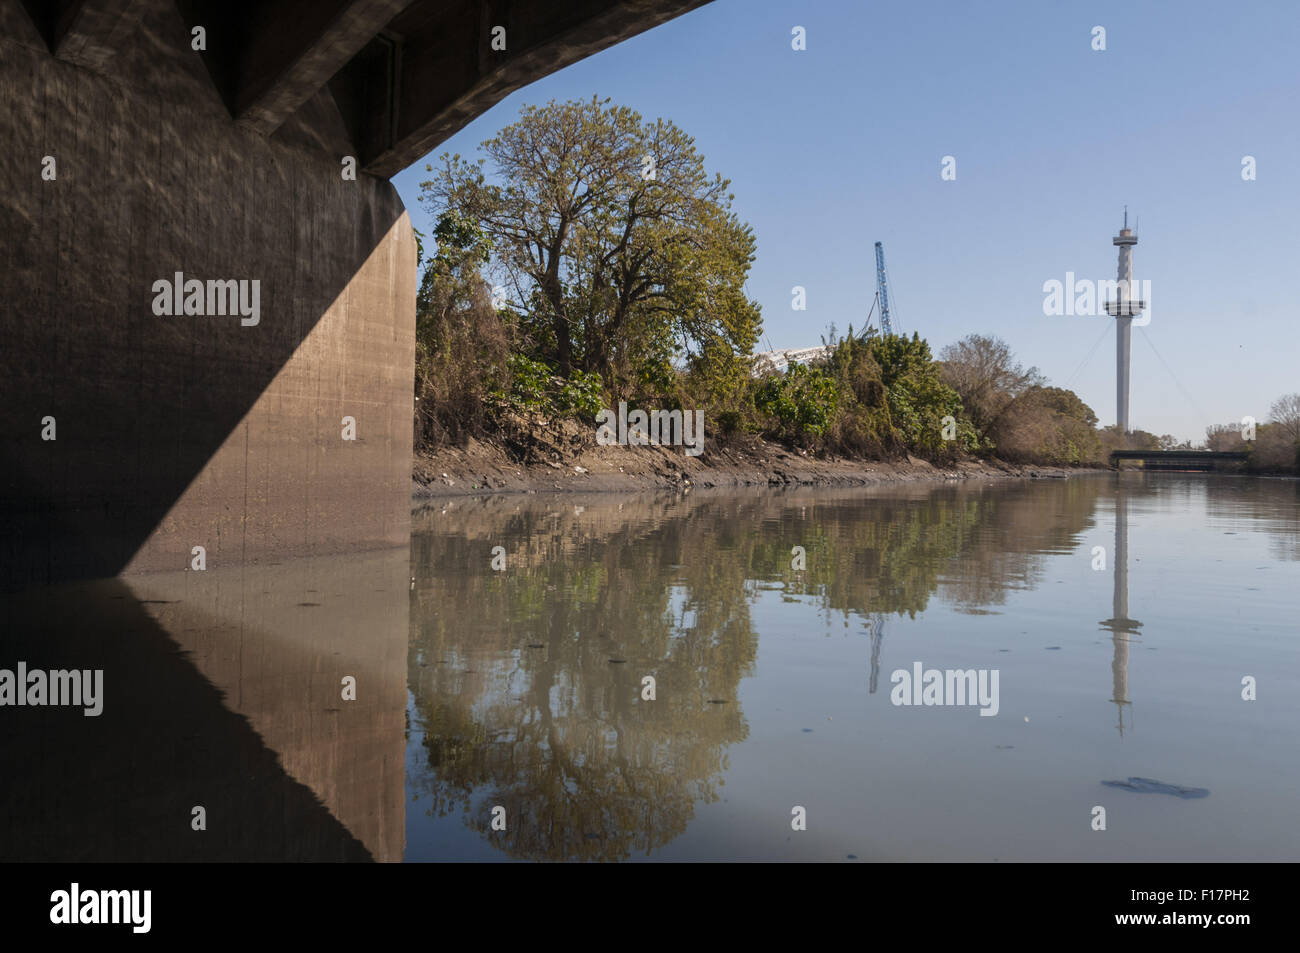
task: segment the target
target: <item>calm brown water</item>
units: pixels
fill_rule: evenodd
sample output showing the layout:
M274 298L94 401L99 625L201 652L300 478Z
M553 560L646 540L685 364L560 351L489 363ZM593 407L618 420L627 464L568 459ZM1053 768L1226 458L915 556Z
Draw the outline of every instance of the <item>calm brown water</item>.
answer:
M418 513L413 539L406 790L406 860L1300 860L1295 791L1300 790L1300 485L1292 481L1129 473L1029 483L641 498L514 497L440 504ZM997 671L997 714L983 715L972 705L893 705L893 672L922 668ZM1102 785L1136 776L1210 794L1197 798ZM1257 701L1242 700L1246 676L1257 679ZM791 568L795 546L805 549L806 569ZM795 807L805 808L806 830L792 829ZM1092 830L1096 807L1105 808L1106 830ZM504 808L504 830L492 830L493 808ZM504 549L505 569L491 568L496 546ZM654 678L655 698L644 698L646 676Z
M409 549L133 576L0 596L0 669L101 671L98 715L77 706L0 706L0 859L9 860L994 860L1300 860L1296 791L1300 789L1300 482L1133 473L1038 482L653 497L503 497L442 503L417 512ZM915 668L984 674L987 702L935 694L952 705L893 704ZM1255 678L1257 701L1242 700L1245 677ZM1105 808L1106 830L1092 830L1094 808ZM1136 790L1101 783L1146 777ZM807 829L793 830L793 808L802 808ZM493 807L503 808L504 830L492 830Z

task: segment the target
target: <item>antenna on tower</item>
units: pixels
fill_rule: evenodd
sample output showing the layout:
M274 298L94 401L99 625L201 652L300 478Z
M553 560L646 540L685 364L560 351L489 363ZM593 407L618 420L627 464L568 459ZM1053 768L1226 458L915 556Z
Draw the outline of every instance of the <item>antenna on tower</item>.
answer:
M1124 228L1128 229L1128 223L1127 221L1128 217L1127 204L1124 207Z

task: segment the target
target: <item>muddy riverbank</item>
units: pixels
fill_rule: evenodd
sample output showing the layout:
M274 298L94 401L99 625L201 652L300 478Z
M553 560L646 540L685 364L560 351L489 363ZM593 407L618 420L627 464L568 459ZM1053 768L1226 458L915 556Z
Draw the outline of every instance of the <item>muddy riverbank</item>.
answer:
M465 448L444 448L432 453L417 453L413 474L413 494L417 499L480 494L485 492L638 491L670 489L793 486L853 487L912 482L1005 478L1060 479L1085 470L1078 468L1010 464L1002 461L973 459L938 465L913 457L885 460L866 460L819 457L748 436L712 444L698 457L687 456L680 448L653 446L599 446L589 433L566 428L543 435L529 435L528 444L509 446L470 440Z

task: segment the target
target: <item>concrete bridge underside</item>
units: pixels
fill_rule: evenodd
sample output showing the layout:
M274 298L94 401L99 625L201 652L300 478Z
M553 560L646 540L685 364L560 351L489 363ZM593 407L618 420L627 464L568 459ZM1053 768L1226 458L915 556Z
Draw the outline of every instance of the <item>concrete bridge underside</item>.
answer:
M700 4L703 0L368 0L57 0L0 0L0 453L0 666L104 672L103 713L87 719L78 708L5 707L0 730L0 860L400 860L405 840L405 730L416 266L415 235L389 178L518 86ZM258 281L258 316L155 313L156 281ZM506 28L506 51L491 49L495 26ZM203 834L191 823L196 804L208 813ZM196 546L205 548L204 572L192 571ZM356 178L343 177L345 156L356 159ZM354 420L355 440L344 440L343 417Z
M0 152L0 339L5 369L0 384L0 588L18 589L62 579L188 568L195 546L203 546L208 566L226 567L306 554L405 545L409 526L416 247L404 206L387 180L510 92L538 77L702 4L706 0L267 0L0 0L0 83L5 146ZM184 279L259 281L261 317L254 327L235 316L156 315L154 282ZM506 50L491 48L495 27L505 27ZM355 440L343 440L343 417L355 419ZM355 181L341 174L349 155L357 164Z

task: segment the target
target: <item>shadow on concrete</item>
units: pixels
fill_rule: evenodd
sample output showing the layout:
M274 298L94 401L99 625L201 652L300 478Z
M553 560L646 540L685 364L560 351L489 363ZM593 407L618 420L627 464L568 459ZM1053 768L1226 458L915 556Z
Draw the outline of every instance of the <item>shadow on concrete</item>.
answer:
M176 539L165 564L181 569L193 542L253 550L250 540L233 538L268 487L302 487L328 436L339 446L338 394L372 410L363 430L374 452L401 453L389 427L411 429L391 407L410 368L383 367L403 346L402 315L392 314L390 287L365 277L364 265L386 246L405 209L389 182L364 176L346 182L330 155L295 148L293 126L268 141L230 121L172 3L153 3L107 77L55 60L8 3L0 40L0 86L5 90L0 157L0 330L5 366L0 389L0 589L18 589L59 580L113 576L128 564L221 449L209 493L189 516L202 539ZM242 327L239 316L155 316L153 284L178 272L187 278L260 281L260 322ZM337 318L328 338L303 357L304 370L274 394L268 388L331 310ZM314 517L306 499L274 500L279 520L309 524ZM337 519L339 547L387 535ZM243 420L250 422L245 447L225 446ZM43 155L56 159L57 179L41 178ZM294 552L308 531L282 540L281 551ZM55 419L56 440L41 439L46 417ZM373 341L395 350L364 359ZM349 500L333 497L329 505L345 512ZM386 276L391 262L381 261L371 269ZM276 539L257 541L274 553Z

